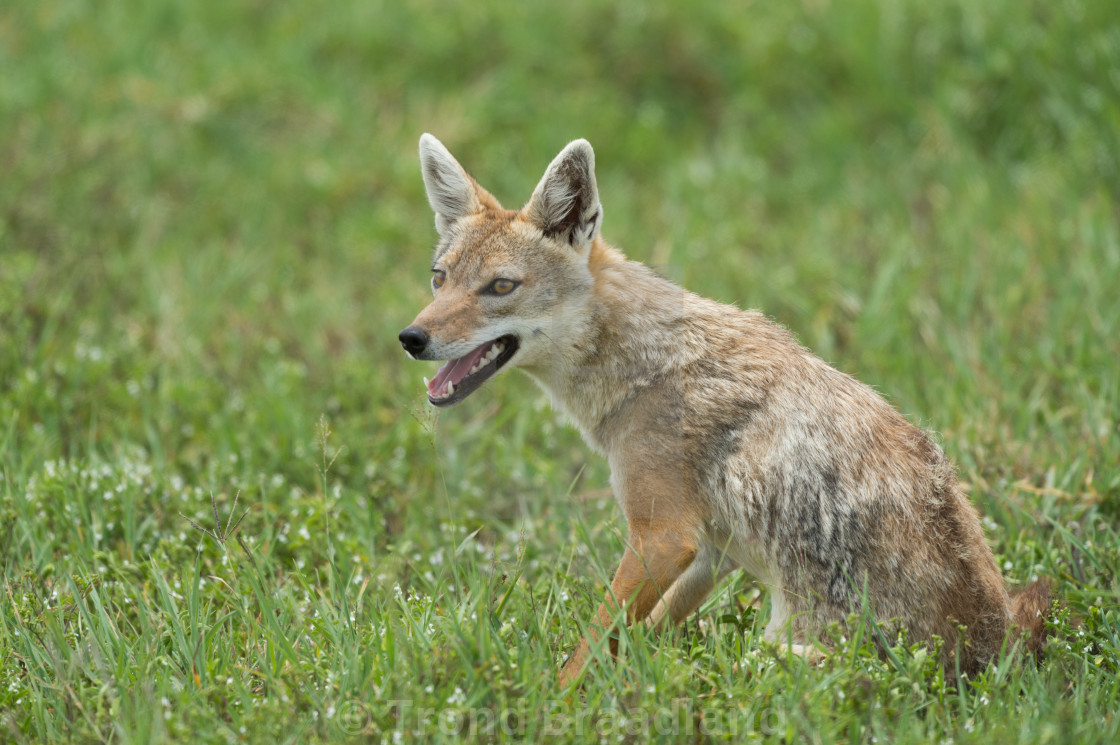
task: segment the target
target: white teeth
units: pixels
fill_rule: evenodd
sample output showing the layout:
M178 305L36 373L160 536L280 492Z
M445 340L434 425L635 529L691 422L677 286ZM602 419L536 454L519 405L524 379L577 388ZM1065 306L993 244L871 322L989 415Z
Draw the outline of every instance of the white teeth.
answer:
M502 353L503 349L502 345L495 345L490 348L488 352L479 359L471 369L468 374L473 374L492 362Z
M492 362L504 352L505 348L505 344L496 342L492 344L487 353L481 356L471 368L467 374L471 375L476 373ZM445 399L453 395L455 388L453 383L448 382L442 392L429 394L432 399L437 400ZM425 387L430 389L430 382L427 377L423 377Z

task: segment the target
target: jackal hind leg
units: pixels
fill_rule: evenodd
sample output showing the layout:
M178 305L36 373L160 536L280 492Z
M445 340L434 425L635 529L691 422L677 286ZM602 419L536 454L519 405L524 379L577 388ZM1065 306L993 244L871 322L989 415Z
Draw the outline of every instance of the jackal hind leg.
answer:
M762 637L777 646L779 655L784 656L789 653L802 657L810 664L818 664L823 661L825 654L821 649L810 643L807 632L809 625L805 619L796 617L792 611L790 600L782 587L776 585L769 587L771 600L771 615Z

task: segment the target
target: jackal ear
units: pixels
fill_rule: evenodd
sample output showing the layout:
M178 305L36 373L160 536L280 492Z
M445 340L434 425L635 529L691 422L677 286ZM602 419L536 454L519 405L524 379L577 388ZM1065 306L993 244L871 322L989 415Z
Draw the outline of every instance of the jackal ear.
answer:
M485 205L494 201L469 175L437 138L425 132L418 143L422 174L429 202L435 213L436 230L442 235L446 233L451 224L463 217L482 211Z
M579 139L568 144L549 166L534 192L525 210L527 217L547 235L561 237L574 247L581 250L590 246L600 230L602 214L594 172L594 152L587 140Z

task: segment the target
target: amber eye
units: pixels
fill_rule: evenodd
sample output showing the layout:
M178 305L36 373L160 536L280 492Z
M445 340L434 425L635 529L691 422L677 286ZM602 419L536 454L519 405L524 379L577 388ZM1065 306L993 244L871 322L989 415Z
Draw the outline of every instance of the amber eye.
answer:
M488 289L491 293L498 295L505 295L509 293L517 287L518 283L512 280L506 279L496 279L491 284Z
M446 273L440 270L435 270L432 279L432 284L434 288L440 288L444 283L446 279Z

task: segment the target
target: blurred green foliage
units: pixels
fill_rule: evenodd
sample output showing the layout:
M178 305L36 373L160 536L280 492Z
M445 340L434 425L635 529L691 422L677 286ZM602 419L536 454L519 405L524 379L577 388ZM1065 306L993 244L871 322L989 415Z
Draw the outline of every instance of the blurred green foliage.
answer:
M0 7L0 566L0 740L334 741L387 729L435 738L439 727L389 713L388 699L427 706L650 715L651 700L725 701L759 738L818 741L1111 741L1117 736L1116 499L1120 486L1120 18L1114 0L704 2L244 2L11 0ZM435 237L415 158L418 135L436 135L508 207L524 202L551 157L569 140L586 136L596 148L606 238L699 293L770 313L829 361L879 388L912 419L940 433L981 511L1009 580L1052 575L1082 626L1063 616L1042 668L1002 667L956 691L933 678L921 650L899 647L906 669L890 668L853 641L823 669L748 661L766 605L747 578L726 583L683 639L650 639L639 630L627 660L598 669L579 698L563 701L550 682L557 658L578 636L623 539L606 487L607 471L522 376L506 374L438 421L422 402L420 376L430 371L400 354L395 335L427 301L427 255ZM239 491L252 563L234 542L198 533L179 512L212 529L211 493L225 520ZM362 702L362 729L338 724L347 702Z

